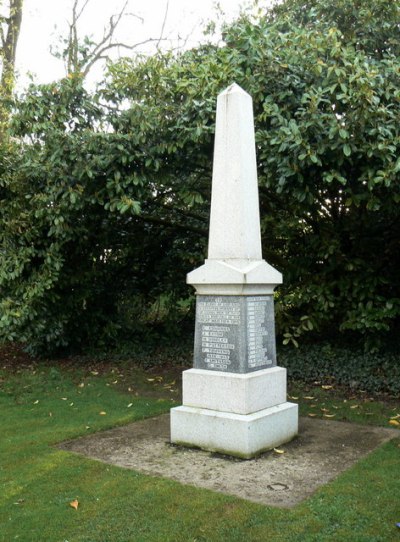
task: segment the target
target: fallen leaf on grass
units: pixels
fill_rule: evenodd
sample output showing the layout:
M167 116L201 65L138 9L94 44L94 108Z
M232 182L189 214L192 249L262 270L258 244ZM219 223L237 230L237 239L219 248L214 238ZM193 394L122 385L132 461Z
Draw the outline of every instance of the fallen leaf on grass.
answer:
M311 417L315 417L318 415L315 413L309 413L308 416Z
M285 452L284 450L276 448L274 448L273 451L278 454L284 454Z
M400 419L400 414L398 414L389 418L392 420L395 420Z
M316 398L313 396L304 396L303 399L308 400L312 400Z
M297 396L290 396L289 394L288 398L292 400L297 400L300 398Z
M332 418L336 416L336 414L323 414L323 417L328 418Z
M39 400L36 400L36 402L35 400L33 404L38 404L39 402Z
M129 403L127 406L127 408L129 408L133 406L133 403Z
M400 426L400 422L394 419L391 419L389 422L390 425L395 426L395 427Z
M106 415L106 412L105 411L101 411L100 413L99 411L99 415L103 415L102 416Z
M320 387L324 390L329 390L333 388L333 385L323 385Z
M69 503L69 506L75 509L76 510L78 509L79 503L77 499L74 500Z
M359 406L357 403L356 405L352 405L351 404L350 409L354 409L359 408Z
M152 382L156 379L153 378L147 378L147 381Z

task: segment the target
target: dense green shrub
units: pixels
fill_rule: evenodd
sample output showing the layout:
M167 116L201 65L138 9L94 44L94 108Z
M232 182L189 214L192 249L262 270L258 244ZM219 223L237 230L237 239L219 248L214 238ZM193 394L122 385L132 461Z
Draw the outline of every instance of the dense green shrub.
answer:
M255 19L244 16L224 30L224 44L202 46L177 56L160 55L142 60L125 59L110 67L108 78L94 95L87 92L78 75L50 85L31 87L15 106L12 128L13 144L1 151L0 168L0 338L25 342L36 352L96 346L112 347L134 335L147 337L148 323L176 335L192 323L193 291L185 285L185 274L202 263L206 253L216 95L234 80L252 95L254 102L264 257L284 274L284 282L276 297L277 331L286 343L296 343L306 333L321 337L350 335L370 346L398 331L400 308L400 179L400 55L399 0L388 3L378 0L340 2L287 0L283 5Z

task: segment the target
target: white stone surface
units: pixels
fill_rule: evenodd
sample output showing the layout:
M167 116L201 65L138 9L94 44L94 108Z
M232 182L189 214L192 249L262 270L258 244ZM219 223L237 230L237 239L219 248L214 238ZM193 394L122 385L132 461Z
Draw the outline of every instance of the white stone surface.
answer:
M212 259L226 259L237 258L262 260L256 159L253 114L252 99L238 84L233 84L218 96L214 153L208 257Z
M275 286L282 283L282 274L263 260L253 261L236 259L227 261L207 259L205 264L191 272L187 276L187 282L195 287L197 293L205 295L263 295L273 293Z
M298 405L287 402L252 414L244 415L229 413L183 406L178 407L171 410L171 442L180 445L199 447L203 449L244 458L251 458L262 452L283 444L289 441L298 434Z
M244 374L198 369L191 369L183 372L183 405L229 413L235 413L244 415L257 412L286 402L286 369L279 367L275 367Z

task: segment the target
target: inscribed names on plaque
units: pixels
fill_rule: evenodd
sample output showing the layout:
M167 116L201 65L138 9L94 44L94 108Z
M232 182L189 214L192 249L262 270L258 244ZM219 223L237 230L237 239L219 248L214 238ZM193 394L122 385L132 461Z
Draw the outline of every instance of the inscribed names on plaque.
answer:
M276 366L276 359L273 296L210 296L197 296L194 359L194 368L240 373L245 373Z
M237 298L208 296L201 300L197 307L196 323L200 327L201 333L201 339L200 341L202 362L206 368L225 371L230 370L235 358L234 354L238 347L237 336L237 332L241 322L241 307L240 302Z
M275 349L274 324L273 315L273 302L272 297L260 296L255 297L249 297L246 299L247 317L247 355L248 369L256 369L267 366L272 366L276 358Z

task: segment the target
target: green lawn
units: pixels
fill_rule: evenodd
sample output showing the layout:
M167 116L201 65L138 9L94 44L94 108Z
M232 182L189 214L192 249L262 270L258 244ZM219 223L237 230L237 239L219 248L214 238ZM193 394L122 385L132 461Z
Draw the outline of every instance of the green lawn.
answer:
M376 451L333 482L323 487L309 500L292 510L273 509L208 491L184 486L169 480L151 477L107 465L58 450L52 446L60 441L167 411L175 402L167 394L174 396L171 384L142 373L142 378L155 392L142 394L131 378L139 378L139 372L131 373L125 392L119 386L124 377L116 372L103 372L53 368L37 365L11 372L7 369L0 370L0 406L1 410L0 445L0 541L42 542L217 541L232 541L381 542L400 541L400 529L395 526L400 520L400 439L392 441ZM322 390L318 399L305 399L304 390L297 390L304 405L304 414L316 409L321 416L328 411L338 413L337 419L343 418L345 411L358 419L351 406L358 403L330 395L328 401ZM388 416L393 415L393 405L385 410L368 400L368 409L375 424L380 416L382 425L388 426ZM69 503L77 498L79 502L78 510L73 509Z

